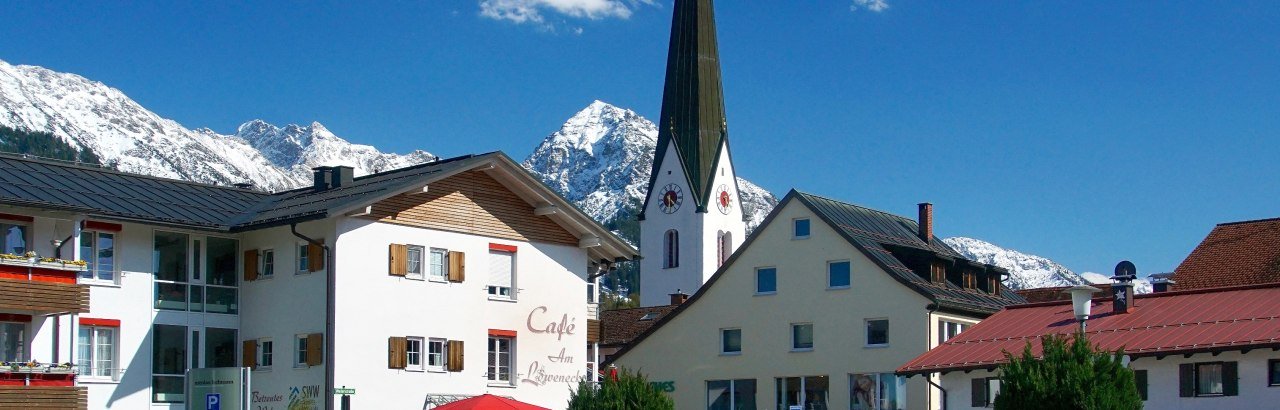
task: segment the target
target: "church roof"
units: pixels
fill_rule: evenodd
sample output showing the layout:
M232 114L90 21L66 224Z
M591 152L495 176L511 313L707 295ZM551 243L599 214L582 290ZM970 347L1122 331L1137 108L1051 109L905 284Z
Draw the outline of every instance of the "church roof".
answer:
M665 154L670 146L674 146L676 156L685 172L694 202L699 212L705 212L714 188L711 184L715 174L714 168L719 158L729 154L724 150L727 133L712 0L675 0L663 99L659 123L658 141L648 191L652 191Z

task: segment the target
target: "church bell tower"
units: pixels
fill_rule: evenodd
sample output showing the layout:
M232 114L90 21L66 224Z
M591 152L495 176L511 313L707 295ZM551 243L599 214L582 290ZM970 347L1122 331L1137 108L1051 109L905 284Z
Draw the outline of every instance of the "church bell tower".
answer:
M641 306L667 305L674 293L692 294L706 282L745 238L745 225L736 178L729 151L712 0L675 0L657 145L646 200L640 213L641 249L640 283Z

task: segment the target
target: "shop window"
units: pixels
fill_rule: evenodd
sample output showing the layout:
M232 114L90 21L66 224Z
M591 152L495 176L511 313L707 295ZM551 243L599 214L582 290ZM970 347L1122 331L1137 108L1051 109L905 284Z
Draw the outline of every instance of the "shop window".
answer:
M116 276L116 268L114 250L115 234L110 232L82 231L80 241L81 248L80 252L81 260L86 262L86 270L80 273L81 278L90 281L95 281L109 283L114 283Z
M889 328L889 323L888 319L870 319L866 321L866 345L869 347L887 346L889 342L888 332Z
M788 410L796 406L803 409L828 409L829 376L809 376L807 377L788 377L775 379L776 386L777 410Z
M776 268L772 267L768 267L766 268L756 268L756 294L774 294L777 290Z
M0 362L18 362L27 360L25 348L25 343L26 323L0 322Z
M498 336L490 336L488 339L488 362L486 376L491 384L497 384L508 385L513 383L512 372L514 338Z
M102 326L83 326L79 328L77 345L78 349L76 358L80 376L88 378L102 378L113 379L116 373L117 350L118 344L118 328Z
M793 239L807 239L810 235L810 219L806 218L798 218L793 220Z
M851 281L851 269L849 261L836 261L832 262L828 262L828 288L849 288Z
M19 224L8 222L0 222L0 232L3 236L3 249L0 253L16 255L22 255L29 251L28 242L28 227L24 224Z
M1203 397L1234 396L1238 395L1238 375L1237 362L1201 362L1179 364L1180 392L1180 397Z
M679 238L678 231L673 229L665 232L664 237L664 259L663 268L674 268L679 266Z
M851 405L851 410L899 410L906 409L906 378L897 376L893 373L872 373L868 374L849 374Z
M756 379L740 379L738 380L713 380L707 382L707 410L723 410L756 409Z
M721 349L720 353L725 354L740 354L742 347L742 333L741 329L721 329Z
M515 253L503 251L491 250L489 253L489 282L487 287L490 298L510 299L515 299L515 293L513 289L515 270Z
M812 350L814 346L813 325L812 323L791 324L792 344L792 351L807 351Z

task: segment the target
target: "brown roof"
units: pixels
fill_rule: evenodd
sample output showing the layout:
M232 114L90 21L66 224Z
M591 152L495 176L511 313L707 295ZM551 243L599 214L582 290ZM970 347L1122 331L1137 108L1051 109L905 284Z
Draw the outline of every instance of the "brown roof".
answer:
M1173 276L1175 290L1183 290L1242 285L1280 282L1280 218L1218 224L1176 269Z
M1070 300L1070 294L1063 292L1071 287L1062 286L1064 287L1052 287L1023 289L1015 290L1014 292L1024 297L1028 303L1035 303L1057 301ZM1106 295L1111 293L1111 284L1090 284L1101 291L1098 294Z
M621 346L629 343L656 323L663 317L675 309L679 305L658 306L601 311L601 346ZM651 313L654 315L645 320L640 320Z

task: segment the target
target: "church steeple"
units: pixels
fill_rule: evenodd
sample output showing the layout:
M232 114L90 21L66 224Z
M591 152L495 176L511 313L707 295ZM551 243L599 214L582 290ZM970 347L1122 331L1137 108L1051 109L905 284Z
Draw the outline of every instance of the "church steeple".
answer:
M648 189L652 192L667 150L673 146L677 158L685 171L691 196L698 212L707 212L712 193L716 165L726 144L727 132L712 0L675 0L673 18L655 160Z

